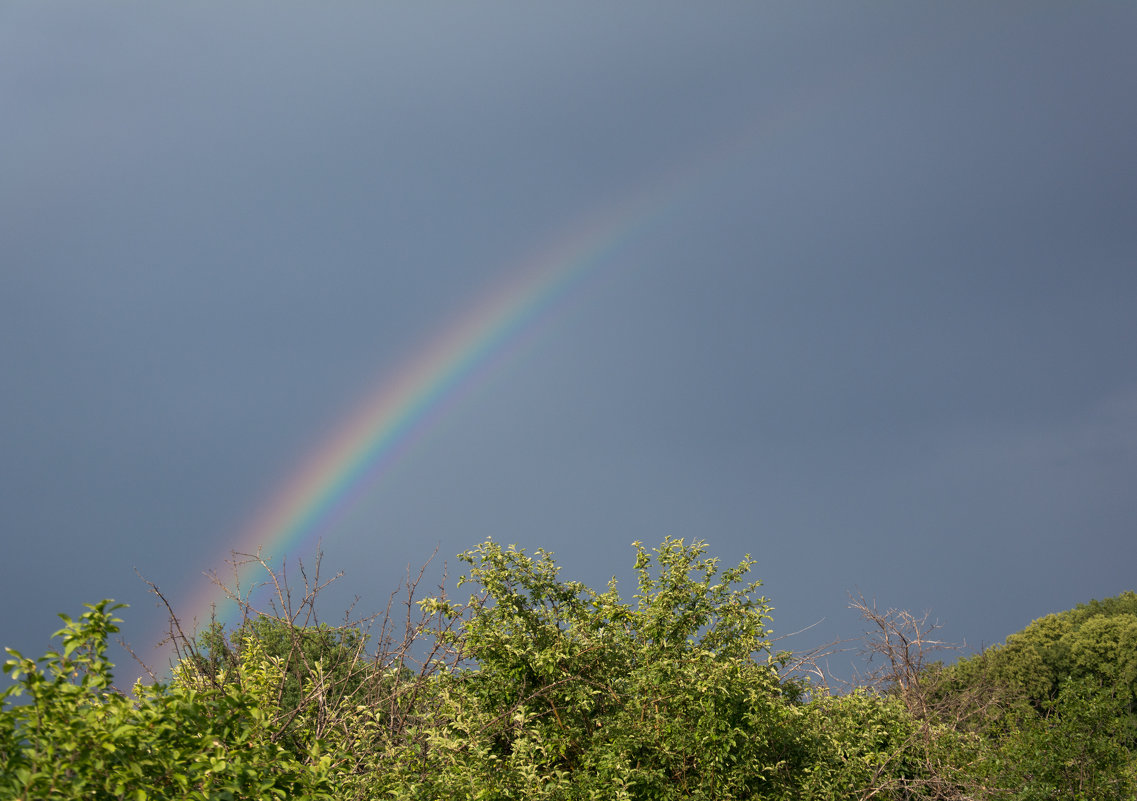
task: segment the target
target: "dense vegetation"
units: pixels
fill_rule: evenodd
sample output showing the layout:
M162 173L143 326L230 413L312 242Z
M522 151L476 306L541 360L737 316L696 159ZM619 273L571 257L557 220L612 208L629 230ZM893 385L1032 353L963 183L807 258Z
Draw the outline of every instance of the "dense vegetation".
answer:
M636 594L622 599L614 583L600 591L561 578L549 552L532 555L488 541L461 556L468 569L457 585L474 590L461 602L440 594L416 601L417 580L405 587L404 614L328 627L313 620L318 578L294 607L286 587L271 611L250 613L232 632L214 624L198 638L177 636L179 660L169 682L136 686L130 696L113 690L106 640L117 631L116 604L103 600L56 633L62 647L35 661L10 650L6 669L16 681L0 709L0 799L440 798L471 799L1134 799L1137 788L1135 721L1137 690L1137 596L1129 593L1041 619L1000 646L947 667L925 661L934 646L923 618L854 601L874 630L865 644L881 671L863 686L833 692L821 672L809 679L808 662L771 649L770 606L749 576L751 559L723 571L701 544L668 539L651 551L635 543Z

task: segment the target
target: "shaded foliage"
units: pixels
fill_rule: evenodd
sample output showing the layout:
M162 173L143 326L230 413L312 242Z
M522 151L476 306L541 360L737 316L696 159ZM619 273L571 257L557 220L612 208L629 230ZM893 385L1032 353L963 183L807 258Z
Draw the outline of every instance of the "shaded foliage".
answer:
M953 748L948 762L938 773L963 770L956 782L974 792L979 787L992 796L1031 801L1054 798L1132 799L1137 791L1137 739L1134 724L1134 686L1132 671L1137 655L1137 642L1131 632L1137 598L1132 592L1036 620L1022 631L1008 637L1006 643L947 666L932 664L905 668L911 680L894 684L898 694L905 699L914 717L926 722L929 730L948 731L970 755L965 758ZM924 635L919 632L900 639L909 642ZM895 653L896 660L905 664L906 657Z
M1127 592L1114 597L1082 604L1071 610L1037 619L1021 631L1008 637L1005 644L991 648L980 657L985 662L985 669L1001 681L1022 689L1039 710L1043 710L1048 703L1057 699L1065 682L1086 680L1113 687L1137 712L1137 593ZM962 661L957 669L966 672L974 659Z

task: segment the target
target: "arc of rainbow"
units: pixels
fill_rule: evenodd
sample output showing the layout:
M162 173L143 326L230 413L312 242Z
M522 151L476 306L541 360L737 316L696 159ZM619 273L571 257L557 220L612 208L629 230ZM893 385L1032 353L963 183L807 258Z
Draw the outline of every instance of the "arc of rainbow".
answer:
M655 184L632 195L625 203L573 228L547 252L529 262L515 277L490 295L419 352L407 365L360 406L281 488L238 536L231 552L252 553L263 547L267 557L282 557L303 542L314 541L386 470L453 397L499 354L504 351L622 243L663 216L684 197L694 183L748 148L755 139L789 129L811 103L783 110L777 119L757 118L717 148L669 173ZM208 620L220 593L211 583L191 604L195 621Z
M413 359L360 405L279 489L237 537L231 552L252 554L264 548L264 558L282 557L331 529L336 521L407 449L485 369L536 325L613 250L667 206L648 192L574 230L574 234L533 259L510 280L490 294L414 355ZM198 623L207 619L221 592L212 584L192 604ZM220 622L228 622L235 609L228 616L218 613Z
M284 552L320 530L382 472L455 392L470 382L488 361L554 304L593 262L578 252L591 253L609 241L602 232L593 231L565 254L551 258L554 267L524 274L485 299L424 348L402 371L357 409L286 484L239 538L246 547L269 546Z

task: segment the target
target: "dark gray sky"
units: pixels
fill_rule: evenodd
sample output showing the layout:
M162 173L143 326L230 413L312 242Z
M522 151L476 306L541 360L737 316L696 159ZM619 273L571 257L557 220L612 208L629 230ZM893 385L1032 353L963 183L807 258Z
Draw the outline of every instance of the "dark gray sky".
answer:
M951 639L989 645L1041 615L1135 587L1137 496L1137 6L1127 3L379 3L113 4L6 2L0 10L0 487L2 643L39 654L60 613L107 596L129 602L125 635L145 655L163 621L134 570L159 584L186 615L248 521L351 411L467 310L522 275L536 253L574 239L585 221L646 192L654 213L599 256L590 275L517 340L324 535L325 566L347 572L333 603L359 594L362 607L379 607L407 564L473 547L487 537L556 552L567 576L596 585L631 577L631 541L703 537L729 563L751 552L775 607L776 634L824 623L784 644L801 648L861 631L845 600L856 589L886 605L933 611Z

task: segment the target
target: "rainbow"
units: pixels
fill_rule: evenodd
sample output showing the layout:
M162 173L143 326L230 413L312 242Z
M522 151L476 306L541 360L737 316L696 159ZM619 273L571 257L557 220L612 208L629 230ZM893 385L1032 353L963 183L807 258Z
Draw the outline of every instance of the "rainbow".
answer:
M350 510L406 452L452 408L458 399L556 309L561 306L601 263L639 230L665 212L671 203L645 192L618 208L575 227L571 233L521 265L509 278L419 350L405 366L377 388L297 469L232 541L231 554L261 553L266 560L308 550ZM220 622L233 622L237 609L222 613L217 607L223 596L212 583L191 604L197 625L215 615Z
M698 159L693 159L621 203L569 228L569 232L512 272L510 277L419 350L403 367L382 384L310 455L231 542L230 553L261 553L267 559L278 559L312 547L320 537L331 532L346 511L350 510L432 425L436 424L497 360L505 356L558 307L625 242L649 228L692 192L693 186L757 142L793 128L804 106L782 110L776 119L756 119ZM210 619L223 597L211 581L190 604L195 625ZM233 622L234 609L216 615L221 622Z

